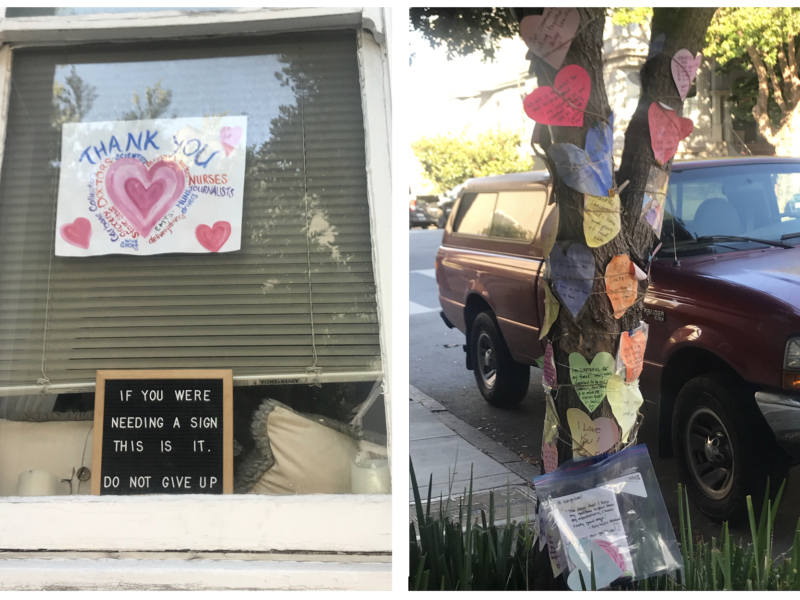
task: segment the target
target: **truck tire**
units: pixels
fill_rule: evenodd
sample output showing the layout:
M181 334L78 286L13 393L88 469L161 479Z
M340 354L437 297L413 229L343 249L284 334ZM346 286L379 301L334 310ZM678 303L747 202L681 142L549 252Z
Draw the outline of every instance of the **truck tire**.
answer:
M530 366L514 361L498 327L492 315L486 312L480 312L472 323L469 349L476 381L481 394L490 404L500 407L511 407L522 401L527 393L530 376Z
M775 441L774 436L760 415L753 397L735 376L725 373L713 373L692 379L683 386L676 399L672 429L672 444L679 472L691 499L702 512L713 520L736 522L746 516L746 497L750 494L757 511L762 503L769 477L771 496L775 494L788 474L790 459Z

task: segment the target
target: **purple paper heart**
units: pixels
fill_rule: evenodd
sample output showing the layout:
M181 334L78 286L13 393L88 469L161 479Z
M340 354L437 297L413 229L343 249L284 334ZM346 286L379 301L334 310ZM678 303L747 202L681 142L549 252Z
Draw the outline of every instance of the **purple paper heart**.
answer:
M564 306L568 309L575 319L588 299L593 287L595 271L595 263L593 253L585 244L575 242L571 245L565 255L559 243L555 244L549 256L550 266L555 290Z

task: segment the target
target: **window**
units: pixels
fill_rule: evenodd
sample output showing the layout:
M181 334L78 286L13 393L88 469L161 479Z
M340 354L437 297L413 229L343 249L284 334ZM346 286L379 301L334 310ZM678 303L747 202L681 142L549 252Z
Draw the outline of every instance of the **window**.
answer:
M500 192L498 198L494 212L491 231L491 236L529 241L533 239L542 216L546 200L546 193L543 189L535 191L522 191Z
M493 212L497 196L495 193L468 193L463 195L460 203L459 210L454 227L455 232L476 235L489 235L492 225Z

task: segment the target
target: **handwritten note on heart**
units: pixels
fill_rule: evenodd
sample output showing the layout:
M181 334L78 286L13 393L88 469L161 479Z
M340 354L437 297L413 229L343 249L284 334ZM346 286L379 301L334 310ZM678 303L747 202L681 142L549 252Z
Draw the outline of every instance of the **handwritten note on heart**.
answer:
M631 332L625 331L621 333L616 366L616 373L624 373L626 382L630 383L638 379L642 371L644 354L647 342L648 332L648 327L646 323L642 323L642 325Z
M523 103L526 114L535 121L544 125L569 126L579 127L583 125L584 111L589 99L591 88L591 81L586 70L577 65L568 65L559 71L554 80L554 88L549 86L541 86L537 88L526 97Z
M67 223L61 226L59 230L62 238L71 245L84 249L88 249L90 243L92 231L91 222L87 219L83 217L78 217L71 223Z
M544 470L545 473L549 473L557 469L558 465L558 453L556 444L543 443L542 448L542 455Z
M619 195L608 197L586 195L584 200L583 225L585 238L588 246L593 248L603 246L617 236L621 228L621 208Z
M608 381L606 393L612 412L622 431L622 441L627 443L630 432L637 420L637 415L639 407L643 404L643 399L639 387L638 380L630 384L625 383L619 375L613 375Z
M148 169L142 162L133 158L122 158L117 160L107 169L106 184L110 199L136 229L141 237L146 237L155 226L180 197L185 187L186 180L183 170L173 161L158 161Z
M559 226L560 213L557 202L547 206L549 207L541 228L541 240L543 255L545 258L549 256L557 237Z
M613 112L609 117L609 123L598 121L589 128L586 136L585 149L581 149L573 144L564 143L551 145L546 153L554 160L559 176L571 188L582 193L597 196L609 196L614 186L612 155L613 145L613 125L614 117Z
M545 292L545 312L544 321L540 333L539 339L541 340L549 331L552 325L556 320L558 315L560 304L550 290L547 283L543 282L542 284Z
M582 458L594 456L604 453L615 446L619 440L619 429L612 419L605 417L600 417L594 420L580 409L570 407L567 411L567 418L572 438L573 458Z
M229 238L231 233L231 224L226 221L217 221L212 227L202 224L197 226L195 233L198 242L205 248L211 252L218 252Z
M615 255L606 267L605 276L606 293L611 303L615 318L620 319L629 307L633 305L638 296L638 285L637 274L633 264L627 255Z
M533 15L524 17L520 23L520 34L523 40L531 51L553 67L559 69L566 55L580 23L580 16L576 8L545 8L542 15Z
M575 318L578 315L588 299L594 284L595 265L593 253L586 245L579 243L572 243L565 254L562 250L560 244L555 244L549 256L550 269L554 280L553 285L561 301Z
M691 82L695 77L703 58L702 53L698 53L696 57L692 56L691 52L685 49L681 49L673 55L671 66L672 74L681 98L684 101L691 86Z
M568 588L580 592L583 588L580 582L582 576L586 590L590 589L591 573L591 565L594 564L594 574L596 589L601 590L611 584L623 575L623 571L612 557L594 541L582 538L578 540L576 544L571 544L568 551L569 557L575 567L570 573L567 580Z
M546 409L544 421L543 436L543 443L549 443L554 442L557 437L558 431L558 418L552 397L548 391L545 391L546 403Z
M570 376L571 381L581 401L590 412L594 411L606 396L606 385L614 370L614 357L608 352L597 352L590 365L581 354L574 352L569 355Z
M648 115L651 143L655 159L662 165L674 157L681 140L689 136L693 130L693 122L689 119L678 116L676 112L657 102L652 102L648 111Z
M543 380L546 386L552 388L557 387L557 376L552 343L548 343L544 352L543 371Z

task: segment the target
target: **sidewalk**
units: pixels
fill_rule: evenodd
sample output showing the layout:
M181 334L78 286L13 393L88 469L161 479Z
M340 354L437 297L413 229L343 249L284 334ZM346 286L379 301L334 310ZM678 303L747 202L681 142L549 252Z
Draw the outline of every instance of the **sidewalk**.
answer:
M540 469L524 460L452 414L443 405L410 385L409 421L410 437L410 452L423 504L427 499L429 476L433 475L431 499L448 498L449 477L455 472L452 496L460 496L469 485L471 468L473 483L473 504L478 513L482 507L488 509L489 490L495 490L496 512L504 517L506 513L505 504L507 485L512 488L511 500L514 518L532 513L530 483L533 477L540 475ZM413 505L413 494L409 477L409 500Z

